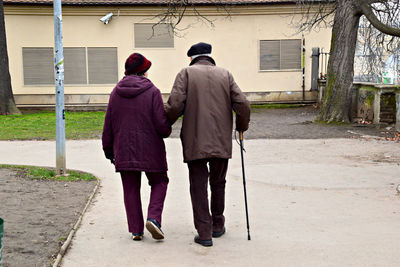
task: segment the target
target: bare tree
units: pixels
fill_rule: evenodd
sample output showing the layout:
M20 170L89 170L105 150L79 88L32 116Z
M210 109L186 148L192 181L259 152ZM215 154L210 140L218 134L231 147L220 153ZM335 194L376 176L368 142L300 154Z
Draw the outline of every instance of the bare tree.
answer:
M378 83L379 82L383 82L382 78L385 72L389 69L391 69L393 73L397 71L400 51L400 38L384 34L378 30L364 17L361 17L358 35L358 41L356 50L355 67L355 80ZM399 21L400 25L400 14L397 14ZM385 65L388 61L391 65ZM386 18L383 16L382 20Z
M9 66L7 49L5 28L4 13L3 4L3 0L0 0L0 115L16 114L20 114L20 113L15 104L15 103L12 91L10 74L9 73Z
M202 5L212 5L218 13L230 17L231 13L231 9L234 1L218 0L168 0L165 6L160 13L156 14L152 19L156 19L157 22L153 25L153 35L155 27L161 24L169 24L171 30L170 34L173 34L177 36L182 36L186 30L193 26L193 24L186 25L183 29L180 26L183 18L189 14L194 16L197 18L197 22L203 22L211 27L215 27L213 19L208 16L204 15L199 8Z
M334 121L345 122L349 122L351 117L351 93L353 85L354 71L354 59L356 48L360 18L364 16L371 26L381 33L382 38L388 38L387 35L394 36L400 36L399 19L400 4L398 0L324 0L316 1L296 0L299 8L303 15L299 22L300 30L309 29L326 25L332 25L332 32L330 54L330 59L328 64L326 93L318 117L319 120L330 122Z

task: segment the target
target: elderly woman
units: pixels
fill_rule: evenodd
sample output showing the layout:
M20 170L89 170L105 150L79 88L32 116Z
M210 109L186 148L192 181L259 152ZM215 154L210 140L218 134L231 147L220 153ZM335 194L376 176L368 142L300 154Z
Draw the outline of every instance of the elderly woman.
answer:
M116 86L111 93L105 118L102 139L103 148L105 155L115 166L115 170L121 174L124 195L124 199L129 231L135 241L142 240L144 225L140 193L141 179L141 172L145 171L151 190L151 194L148 209L146 227L154 239L163 239L164 235L161 229L161 217L168 184L166 153L163 139L169 136L171 132L171 126L167 119L160 91L147 77L147 72L152 63L139 53L134 53L127 58L125 65L125 76Z

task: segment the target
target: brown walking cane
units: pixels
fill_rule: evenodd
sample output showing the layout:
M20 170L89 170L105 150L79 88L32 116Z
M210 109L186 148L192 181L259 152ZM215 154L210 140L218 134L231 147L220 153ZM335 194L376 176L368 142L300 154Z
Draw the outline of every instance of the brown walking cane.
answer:
M243 132L240 131L239 134L239 138L241 150L241 154L242 172L243 179L244 193L245 204L246 216L247 228L248 236L248 240L251 240L250 234L249 223L248 213L247 198L246 185L245 176L244 161L243 150L244 152L243 141Z

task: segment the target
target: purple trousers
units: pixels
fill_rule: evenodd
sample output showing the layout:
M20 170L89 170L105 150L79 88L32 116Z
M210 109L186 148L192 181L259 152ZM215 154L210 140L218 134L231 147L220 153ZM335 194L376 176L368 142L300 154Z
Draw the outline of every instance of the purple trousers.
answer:
M223 214L225 201L225 189L226 179L225 179L228 166L228 159L213 158L211 159L202 159L188 162L190 186L190 190L193 212L194 224L201 240L208 240L212 238L212 232L219 232L223 230L225 222L225 218ZM208 180L209 180L211 192L211 215L210 212L208 197Z
M144 224L141 199L140 191L141 183L141 171L121 171L121 175L123 187L125 208L127 216L128 226L129 232L134 233L141 233L144 229ZM147 218L155 219L161 226L161 220L165 197L169 180L166 172L155 173L153 172L145 172L151 189L150 200L148 208Z

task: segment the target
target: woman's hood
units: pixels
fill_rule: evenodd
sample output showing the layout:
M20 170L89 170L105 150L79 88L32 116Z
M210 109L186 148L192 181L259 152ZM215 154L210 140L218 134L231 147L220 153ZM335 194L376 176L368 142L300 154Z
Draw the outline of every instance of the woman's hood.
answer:
M124 98L132 98L137 96L149 89L153 86L152 82L150 80L143 76L133 75L127 75L121 80L120 80L116 86L116 93L120 96Z

